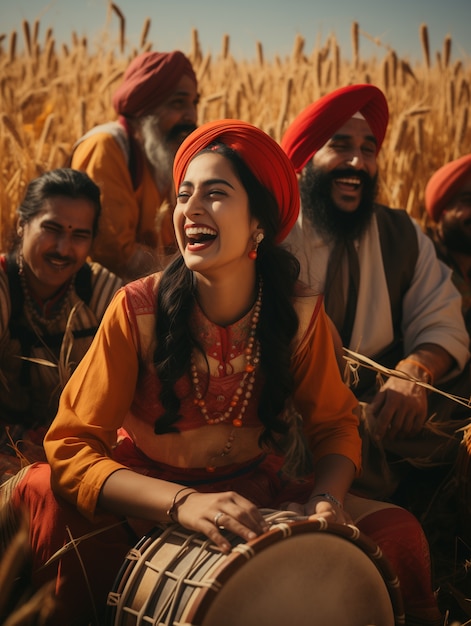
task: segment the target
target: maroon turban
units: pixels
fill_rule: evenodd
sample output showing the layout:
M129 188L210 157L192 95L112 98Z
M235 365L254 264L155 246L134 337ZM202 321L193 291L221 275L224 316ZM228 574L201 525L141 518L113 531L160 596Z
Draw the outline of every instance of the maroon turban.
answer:
M444 209L448 206L463 185L467 182L471 182L471 153L448 163L436 171L432 176L428 182L425 191L425 207L428 214L434 221L438 222Z
M281 145L295 167L296 172L300 172L313 156L355 113L359 112L363 115L376 139L378 152L384 139L389 119L388 105L385 96L377 87L367 84L358 84L340 88L322 97L310 105L299 114L288 128L281 141Z
M213 142L217 141L226 145L236 151L262 185L270 191L276 200L279 211L279 231L276 238L280 243L288 234L298 217L300 201L296 175L289 160L276 141L260 129L245 122L233 119L225 119L217 121L206 123L190 134L182 143L175 156L173 172L175 186L177 191L183 179L190 161L201 151Z
M164 102L170 95L184 74L188 75L196 84L197 80L192 66L188 58L181 51L174 51L169 53L146 52L134 58L124 73L123 81L113 95L112 102L117 113L124 116L137 117L147 114Z

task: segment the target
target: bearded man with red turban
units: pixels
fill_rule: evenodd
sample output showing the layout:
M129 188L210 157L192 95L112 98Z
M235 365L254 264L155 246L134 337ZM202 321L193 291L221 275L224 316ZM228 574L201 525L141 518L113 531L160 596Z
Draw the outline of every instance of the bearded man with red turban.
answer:
M119 119L92 128L75 144L70 163L72 168L86 171L101 189L102 214L98 232L92 251L92 258L126 280L130 280L159 268L165 261L165 257L176 250L172 221L172 212L175 201L172 179L173 158L183 139L196 128L198 93L195 73L189 59L180 51L168 52L146 52L134 58L124 73L122 82L113 95L112 102Z
M438 257L452 269L452 279L462 296L462 310L468 332L471 337L471 153L446 164L437 170L428 181L425 191L425 207L428 214L434 224L429 233L434 242Z
M444 431L453 434L460 425L459 417L468 418L471 411L409 380L415 380L442 388L462 389L460 376L469 358L467 335L460 309L461 297L452 282L449 269L437 259L432 242L404 210L388 208L376 202L378 179L377 156L386 134L388 121L388 106L384 94L374 85L358 84L340 88L324 96L303 110L286 131L281 144L298 172L302 211L286 242L300 260L303 280L325 295L326 309L340 335L339 344L395 371L396 375L378 381L375 368L360 367L355 373L354 394L363 401L365 434L364 473L358 486L371 497L392 497L414 466L421 467L427 462L440 463L445 469L455 459L459 438L433 435L429 422L433 414Z

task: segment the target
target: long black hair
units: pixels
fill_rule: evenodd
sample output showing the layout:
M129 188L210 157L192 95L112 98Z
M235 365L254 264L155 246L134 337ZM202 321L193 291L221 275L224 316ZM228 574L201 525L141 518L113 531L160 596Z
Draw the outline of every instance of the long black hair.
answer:
M290 368L292 351L291 344L298 328L298 318L293 305L294 288L299 275L299 262L291 253L275 242L279 227L279 209L271 192L260 183L238 153L224 144L215 143L201 151L220 154L229 160L247 193L251 215L256 218L264 232L264 238L259 247L256 262L257 273L263 284L262 304L257 334L261 349L261 361L260 366L264 381L258 408L258 415L264 427L260 442L277 445L274 433L285 434L288 428L281 416L294 385ZM190 357L193 349L200 349L190 332L189 318L194 305L195 289L192 273L186 266L180 255L163 271L158 292L156 330L157 346L154 353L156 371L162 385L160 397L165 413L156 420L155 433L178 432L180 402L175 391L175 382L190 370Z

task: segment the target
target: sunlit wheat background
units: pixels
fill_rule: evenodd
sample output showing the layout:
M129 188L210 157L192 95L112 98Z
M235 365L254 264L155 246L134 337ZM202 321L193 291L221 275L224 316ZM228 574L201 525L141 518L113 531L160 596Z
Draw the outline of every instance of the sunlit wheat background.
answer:
M208 54L196 28L188 33L188 46L183 50L194 64L201 94L199 123L224 117L236 117L255 124L279 141L289 122L313 100L337 87L356 82L370 82L384 90L390 104L390 123L380 156L380 185L379 200L392 206L406 208L413 217L424 220L423 201L424 187L432 172L446 162L471 151L471 130L469 125L471 62L469 57L455 58L451 63L453 39L445 36L440 50L430 51L427 23L421 24L417 33L423 57L413 65L379 40L375 40L377 53L373 56L362 57L361 44L368 36L357 22L351 22L351 46L343 50L334 36L308 50L302 36L295 36L290 54L265 59L263 41L257 42L254 59L234 59L229 35L222 34L220 52ZM56 44L54 32L39 21L19 23L18 29L0 35L0 249L4 248L14 214L28 181L45 170L63 165L75 140L91 127L115 117L111 96L130 60L140 52L154 48L148 37L151 19L144 20L138 46L129 47L126 37L126 17L117 4L110 4L114 19L98 45L91 46L86 38L72 32L67 43Z

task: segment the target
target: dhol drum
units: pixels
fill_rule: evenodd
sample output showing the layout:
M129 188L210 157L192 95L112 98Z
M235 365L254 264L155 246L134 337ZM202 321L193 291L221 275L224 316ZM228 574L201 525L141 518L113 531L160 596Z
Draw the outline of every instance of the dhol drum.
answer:
M324 520L310 521L285 512L263 510L264 514L271 526L268 532L247 543L232 535L226 534L233 548L226 556L204 536L175 525L158 529L143 538L128 554L108 598L107 626L153 625L162 626L391 626L405 623L402 600L398 580L379 548L355 527L328 523Z

